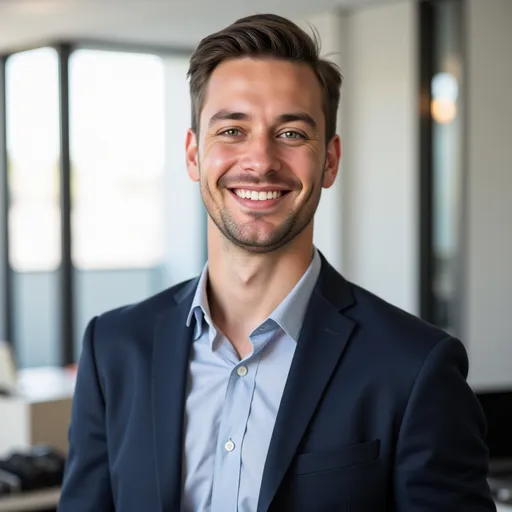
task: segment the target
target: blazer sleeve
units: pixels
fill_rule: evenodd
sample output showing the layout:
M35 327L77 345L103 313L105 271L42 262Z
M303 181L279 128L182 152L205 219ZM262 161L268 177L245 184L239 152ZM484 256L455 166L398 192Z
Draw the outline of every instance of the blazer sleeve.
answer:
M434 346L419 372L408 401L398 439L395 470L396 512L488 512L496 510L487 481L488 469L488 452L484 442L486 427L484 416L477 399L466 381L468 370L468 360L465 348L459 340L449 337Z
M79 362L71 415L71 420L68 433L69 447L58 512L110 512L114 510L109 471L105 419L105 402L99 379L94 350L94 331L96 319L92 319L84 334L82 351Z

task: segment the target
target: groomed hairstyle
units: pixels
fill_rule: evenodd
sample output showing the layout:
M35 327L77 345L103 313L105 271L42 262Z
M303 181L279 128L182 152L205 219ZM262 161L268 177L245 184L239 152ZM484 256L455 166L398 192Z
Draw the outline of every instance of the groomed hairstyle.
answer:
M199 128L199 117L202 109L209 78L216 67L226 59L249 57L268 57L306 64L310 66L318 78L323 90L323 107L326 125L326 142L329 142L336 132L336 121L343 78L336 64L319 56L320 48L319 36L314 30L311 36L290 20L274 14L261 14L241 18L229 26L202 39L191 58L188 72L192 109L192 129L197 135Z

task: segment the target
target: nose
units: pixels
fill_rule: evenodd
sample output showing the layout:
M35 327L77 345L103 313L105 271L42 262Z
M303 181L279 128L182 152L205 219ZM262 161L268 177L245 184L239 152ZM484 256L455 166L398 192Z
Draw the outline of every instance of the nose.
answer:
M271 172L275 172L280 170L281 166L273 138L264 133L260 135L252 135L244 144L244 151L239 163L243 170L247 171L251 171L260 175L264 175Z

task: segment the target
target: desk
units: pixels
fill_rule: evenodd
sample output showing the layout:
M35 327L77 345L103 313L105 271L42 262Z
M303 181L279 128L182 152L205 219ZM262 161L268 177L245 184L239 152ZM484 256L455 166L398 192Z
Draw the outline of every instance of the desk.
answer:
M51 489L26 493L22 496L16 496L0 498L0 512L25 512L38 511L42 509L56 508L60 497L60 488Z
M14 449L22 450L37 444L47 444L67 454L68 446L67 438L75 380L75 374L62 368L45 367L18 371L16 389L10 396L0 396L0 417L2 421L0 429L0 457L8 456Z
M14 450L22 450L37 444L48 444L66 454L68 450L67 434L68 430L75 383L75 374L62 368L45 367L18 371L16 389L10 396L0 396L0 415L2 422L0 429L0 457L8 456ZM60 487L41 491L29 492L22 495L0 498L0 512L27 512L36 511L46 508L56 508L60 497Z
M62 368L45 367L18 371L16 388L11 396L0 396L0 415L2 422L0 429L0 457L6 456L16 449L22 450L39 443L51 445L66 454L68 449L67 434L75 383L75 374ZM60 497L60 487L41 491L27 492L22 495L0 498L0 512L27 512L36 511L46 508L56 508Z

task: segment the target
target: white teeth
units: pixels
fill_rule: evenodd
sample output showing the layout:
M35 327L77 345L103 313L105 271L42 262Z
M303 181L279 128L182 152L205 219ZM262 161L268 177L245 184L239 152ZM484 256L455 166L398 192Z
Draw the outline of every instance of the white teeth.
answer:
M260 191L262 192L239 189L235 189L235 194L242 198L246 198L250 199L254 201L260 201L272 199L276 199L282 195L282 191Z

